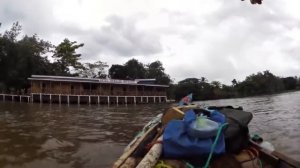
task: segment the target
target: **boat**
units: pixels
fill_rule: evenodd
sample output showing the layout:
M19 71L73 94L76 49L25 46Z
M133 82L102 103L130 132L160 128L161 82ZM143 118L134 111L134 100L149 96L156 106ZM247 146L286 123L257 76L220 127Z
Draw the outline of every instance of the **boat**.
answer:
M182 120L187 111L199 109L204 110L210 109L210 107L200 108L197 105L194 104L190 105L183 105L169 108L164 114L160 114L144 126L142 130L129 144L125 149L123 154L119 158L112 166L114 168L171 168L187 168L204 167L221 168L225 167L240 168L258 168L262 167L273 168L300 168L300 162L289 157L274 149L272 145L258 136L250 137L248 139L247 146L245 147L237 153L225 153L212 159L208 157L207 161L205 165L196 165L187 158L182 159L178 158L174 159L164 158L163 144L162 142L164 138L163 136L167 126L170 121L178 120L178 121ZM231 106L213 107L214 109L223 108L233 109L237 111L242 111L242 107L235 108Z

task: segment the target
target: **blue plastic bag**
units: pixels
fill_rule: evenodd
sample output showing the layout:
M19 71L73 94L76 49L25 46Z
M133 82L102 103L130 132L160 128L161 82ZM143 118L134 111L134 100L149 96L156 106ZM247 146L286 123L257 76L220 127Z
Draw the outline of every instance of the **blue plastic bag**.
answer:
M202 139L191 137L187 134L187 130L189 126L192 122L196 120L196 115L192 109L186 112L183 120L173 120L168 123L164 131L163 136L163 153L164 157L171 158L182 158L208 156L210 152L213 143L215 139L214 137L205 139ZM223 132L217 141L213 154L217 154L217 155L221 154L225 152L225 144ZM220 125L225 123L225 116L217 111L213 111L210 116L209 119L219 123Z

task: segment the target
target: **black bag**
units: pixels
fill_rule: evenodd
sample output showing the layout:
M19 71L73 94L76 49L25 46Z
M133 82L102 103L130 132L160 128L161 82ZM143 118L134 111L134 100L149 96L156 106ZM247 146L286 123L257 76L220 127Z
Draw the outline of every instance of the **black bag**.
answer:
M235 153L237 153L248 146L249 140L249 132L248 125L250 121L251 121L253 117L252 113L243 111L241 107L237 108L233 108L232 106L227 106L219 107L211 106L213 107L208 107L208 109L215 110L217 110L224 114L226 118L226 122L228 123L228 127L226 128L224 133L225 135L225 140L226 152Z

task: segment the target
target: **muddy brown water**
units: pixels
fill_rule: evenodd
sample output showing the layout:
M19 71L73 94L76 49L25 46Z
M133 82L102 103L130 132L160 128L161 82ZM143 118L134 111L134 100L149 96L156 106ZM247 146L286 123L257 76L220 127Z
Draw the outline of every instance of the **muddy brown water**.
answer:
M117 106L97 105L74 105L40 104L4 102L0 102L0 167L9 168L17 168L21 167L36 168L53 168L75 168L88 167L95 168L110 167L114 160L118 158L127 144L137 133L143 126L147 122L156 115L164 111L170 106L169 104L149 105L121 105ZM245 110L253 112L254 117L250 125L250 132L259 134L265 139L273 143L278 150L300 161L300 91L280 94L238 99L232 99L195 102L202 105L226 105L243 106Z

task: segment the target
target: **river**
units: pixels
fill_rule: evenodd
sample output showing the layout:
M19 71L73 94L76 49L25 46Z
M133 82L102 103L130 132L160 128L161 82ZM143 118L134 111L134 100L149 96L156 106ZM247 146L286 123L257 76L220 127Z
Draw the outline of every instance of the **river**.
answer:
M164 111L171 105L165 104L153 105L121 105L117 106L97 105L71 105L18 103L8 102L0 102L0 167L9 168L17 168L21 167L36 168L56 168L107 167L111 166L114 160L120 155L127 144L143 126L148 121L154 116ZM300 91L287 93L247 98L231 99L195 102L201 105L224 105L243 106L245 111L253 112L254 117L250 125L250 132L259 134L265 139L273 143L278 150L300 161Z

